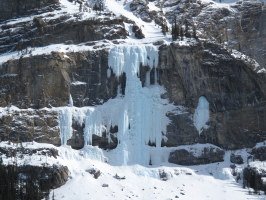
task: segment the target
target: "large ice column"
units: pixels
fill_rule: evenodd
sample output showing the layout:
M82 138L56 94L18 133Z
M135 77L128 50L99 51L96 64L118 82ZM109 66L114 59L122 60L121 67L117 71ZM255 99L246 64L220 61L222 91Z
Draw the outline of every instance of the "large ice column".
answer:
M67 145L67 141L72 137L73 128L72 130L72 109L69 107L65 107L59 110L59 121L60 131L61 145Z
M148 79L145 85L148 86L143 88L140 80L138 77L140 65L147 66L151 68L156 68L158 64L158 52L155 46L150 45L148 46L117 46L110 50L108 62L114 73L118 76L122 75L122 73L126 73L126 83L125 94L122 105L121 103L119 107L121 111L122 115L119 120L118 125L118 134L119 144L116 150L121 152L117 155L123 155L122 162L124 164L138 163L141 164L149 164L151 159L150 147L146 144L150 143L154 144L157 148L161 148L162 132L166 132L166 125L168 122L165 114L167 110L165 105L169 102L160 98L160 96L164 90L158 85L150 86ZM149 73L146 77L149 78Z
M207 99L205 97L201 96L199 99L197 108L196 109L193 118L194 124L200 135L204 128L205 129L209 127L205 124L209 121L209 103Z

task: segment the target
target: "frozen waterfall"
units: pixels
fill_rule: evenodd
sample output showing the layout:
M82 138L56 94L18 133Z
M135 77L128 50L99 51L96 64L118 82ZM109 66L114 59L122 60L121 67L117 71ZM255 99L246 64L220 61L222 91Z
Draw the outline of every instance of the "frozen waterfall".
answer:
M103 151L108 160L111 164L124 165L139 163L144 165L161 163L164 156L161 153L161 144L169 120L166 115L167 112L173 109L173 105L169 103L167 99L162 99L161 94L165 93L164 88L157 84L158 75L156 68L158 64L158 51L156 47L152 45L142 45L138 46L116 46L110 50L108 60L109 68L107 72L107 77L113 72L118 77L125 73L126 76L125 95L118 94L116 98L110 99L102 105L91 107L75 108L77 107L67 107L61 110L59 116L62 144L66 145L68 140L72 135L72 116L79 121L79 124L85 123L84 134L85 149L95 150L100 151L91 146L93 143L93 135L102 136L103 131L110 142L111 141L110 132L110 127L118 126L118 132L115 134L118 140L118 144L116 148L108 152ZM140 78L138 77L141 65L149 68L146 74L146 80L143 88ZM154 84L151 86L150 79L151 72L154 72Z
M123 155L122 162L124 164L130 164L135 163L146 164L159 162L161 156L159 155L154 156L153 152L157 148L161 148L162 134L166 132L166 126L168 122L168 119L165 114L169 109L168 101L160 97L164 90L162 87L157 84L157 74L155 69L155 85L151 86L150 83L150 72L152 68L156 69L158 62L158 51L154 46L150 45L151 46L117 46L110 50L108 63L117 77L123 74L121 73L126 73L126 82L125 95L119 109L121 110L121 116L118 123L119 130L118 134L119 144L115 150L118 154ZM142 87L142 83L138 77L141 64L150 68L146 75L145 87ZM147 146L152 143L155 147Z

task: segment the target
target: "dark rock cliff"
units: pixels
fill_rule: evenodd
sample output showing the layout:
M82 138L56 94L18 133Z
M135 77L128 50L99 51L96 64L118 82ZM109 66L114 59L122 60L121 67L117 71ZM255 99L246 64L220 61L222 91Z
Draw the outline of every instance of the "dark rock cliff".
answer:
M36 17L29 21L23 22L16 24L4 24L0 25L1 30L0 35L0 53L4 53L8 51L20 51L24 50L28 53L30 53L29 47L41 47L46 46L52 44L57 44L61 43L68 44L72 44L87 43L87 45L94 45L94 43L88 43L91 41L101 40L106 39L110 40L117 39L124 39L128 34L124 27L123 20L119 18L109 19L110 15L106 16L104 19L100 19L92 18L81 21L80 22L81 14L74 16L71 16L66 14L57 18L47 19L43 16L39 17Z
M211 116L209 123L210 128L203 132L199 137L195 128L188 125L192 121L188 114L178 115L173 115L169 114L169 117L173 119L172 123L168 126L168 138L171 138L168 145L173 146L183 144L190 144L196 142L209 142L225 148L234 149L252 146L257 142L265 140L266 136L265 115L266 111L265 102L266 98L265 93L266 90L265 73L257 73L254 69L254 63L246 63L242 60L234 58L228 51L218 46L211 43L204 43L190 46L181 46L177 44L173 44L169 46L161 47L160 56L160 83L165 86L167 92L166 96L177 105L183 105L193 110L197 105L198 97L205 96L208 100L210 104ZM187 124L184 126L184 120Z
M70 96L71 94L74 101L74 105L79 107L86 106L90 106L100 104L111 98L116 96L118 80L113 74L110 78L107 78L108 63L108 54L106 50L100 50L98 51L94 51L71 53L67 53L67 57L62 53L53 53L50 55L44 55L22 58L18 60L11 60L1 66L0 71L1 77L0 79L2 88L1 97L1 106L4 107L11 104L21 108L40 108L54 106L56 107L68 105Z
M56 0L28 0L24 1L18 0L1 0L0 3L0 22L8 19L25 15L41 13L39 12L45 12L51 10L53 10L52 5L56 4L60 1Z
M55 166L49 167L25 165L21 166L9 165L5 166L0 164L1 186L0 199L33 199L37 200L41 199L48 198L49 192L51 190L59 187L66 183L68 179L68 168L63 166Z

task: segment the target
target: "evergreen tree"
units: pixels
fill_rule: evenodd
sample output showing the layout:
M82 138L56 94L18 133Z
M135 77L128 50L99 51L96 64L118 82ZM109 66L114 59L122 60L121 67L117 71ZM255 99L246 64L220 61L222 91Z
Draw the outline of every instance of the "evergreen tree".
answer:
M180 34L181 40L183 40L184 34L184 32L182 26L181 26L180 30Z
M198 39L196 30L196 26L194 24L193 26L193 38Z
M189 31L189 25L187 20L185 20L185 36L188 38L192 37L191 36L190 32Z
M177 24L176 18L175 18L173 23L172 26L172 40L174 41L178 39L179 35L179 26Z
M167 22L163 22L161 26L162 32L165 36L168 31L168 27L166 23Z

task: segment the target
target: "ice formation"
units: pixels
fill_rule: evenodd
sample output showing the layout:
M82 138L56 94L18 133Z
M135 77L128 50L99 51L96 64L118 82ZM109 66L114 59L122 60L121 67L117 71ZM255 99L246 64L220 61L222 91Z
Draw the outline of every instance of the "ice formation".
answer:
M204 128L205 129L209 127L205 124L209 121L209 103L207 99L205 97L201 96L199 99L197 108L196 109L193 118L194 124L200 135Z
M69 106L73 107L72 106L74 105L72 95L70 93L69 100Z
M96 110L88 110L85 122L84 137L85 146L86 145L92 145L92 135L94 134L100 136L102 135L102 121L101 112L95 109Z
M111 71L118 77L125 73L126 75L125 95L118 94L117 98L111 99L102 105L99 105L92 108L78 108L70 107L60 112L60 124L62 139L62 144L66 144L66 142L71 136L71 120L73 115L73 119L78 119L79 124L85 123L84 134L85 148L90 148L93 142L92 135L96 135L101 136L104 131L110 143L111 140L110 133L110 127L118 126L118 131L116 135L118 139L118 146L113 150L109 152L105 152L111 163L121 165L125 165L137 163L145 165L159 163L164 155L160 155L161 142L163 138L163 133L166 133L166 127L169 121L165 113L173 109L173 105L169 104L168 100L161 98L161 94L165 92L164 88L157 84L158 77L156 68L158 64L158 49L152 45L142 45L140 46L117 46L111 49L109 53L108 63L110 68L107 73L110 75ZM139 70L141 66L149 67L146 77L145 87L142 87L142 83L138 76ZM153 86L150 82L150 72L155 73ZM69 113L72 108L72 114ZM152 147L148 145L152 143Z
M59 110L59 122L60 130L61 144L63 145L67 145L67 140L69 140L72 136L73 129L72 128L72 109L69 107L63 107L63 108Z
M143 164L147 164L156 162L155 157L160 157L158 154L155 156L152 152L156 149L161 148L162 134L166 132L166 127L168 120L165 114L170 107L166 106L168 102L160 97L164 90L157 83L157 72L156 68L158 64L158 54L157 49L153 46L118 46L110 50L109 57L109 65L117 76L119 76L124 72L126 75L126 83L125 94L123 104L120 108L122 113L121 117L118 124L119 129L118 134L119 145L115 151L121 152L123 159L122 163L125 164L138 163ZM145 87L142 87L141 81L138 77L140 65L147 66L151 69L146 73L146 80ZM150 72L152 68L154 68L155 78L155 85L150 86ZM156 148L148 146L149 143L155 145Z

